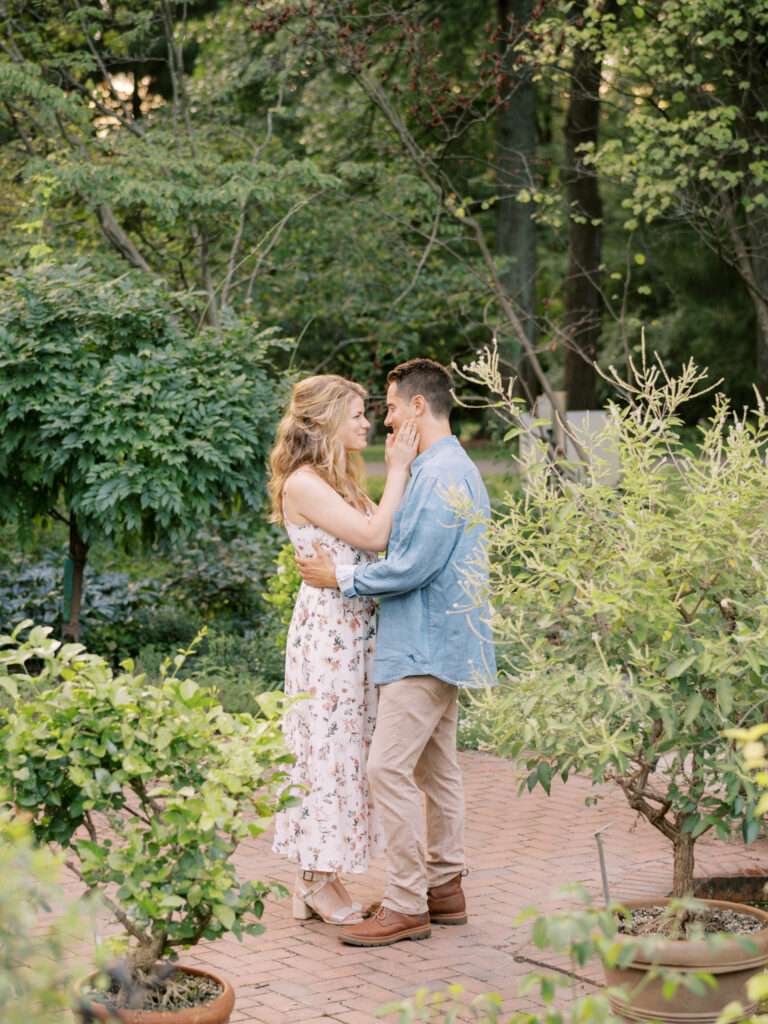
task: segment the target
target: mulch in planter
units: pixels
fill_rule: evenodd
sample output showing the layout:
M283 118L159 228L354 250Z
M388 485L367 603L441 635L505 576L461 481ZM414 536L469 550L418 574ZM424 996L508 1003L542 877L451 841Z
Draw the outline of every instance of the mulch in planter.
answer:
M213 978L187 974L182 971L176 971L161 982L149 975L143 977L143 983L125 997L118 999L119 988L115 982L107 991L90 990L83 993L88 1000L105 1004L118 1009L126 1008L145 1011L173 1011L197 1007L213 1001L222 993L223 989Z
M690 920L685 924L683 938L686 932L703 932L707 934L723 933L747 935L759 931L765 927L764 922L748 914L721 908L710 908L691 916ZM659 934L671 937L670 932L674 927L674 915L669 914L669 908L659 907L636 908L631 911L631 923L622 917L619 927L620 933L631 936L643 936Z

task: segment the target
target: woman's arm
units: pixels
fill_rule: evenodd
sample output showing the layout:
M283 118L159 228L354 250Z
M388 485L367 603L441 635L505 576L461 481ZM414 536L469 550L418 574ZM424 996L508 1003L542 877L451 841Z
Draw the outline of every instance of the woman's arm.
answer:
M318 475L308 467L298 470L286 481L284 491L287 518L291 521L301 520L319 527L356 548L369 551L382 551L388 543L394 513L399 505L408 482L410 465L417 453L418 440L415 426L409 421L399 431L397 437L387 441L388 472L384 490L377 509L369 518L349 504Z

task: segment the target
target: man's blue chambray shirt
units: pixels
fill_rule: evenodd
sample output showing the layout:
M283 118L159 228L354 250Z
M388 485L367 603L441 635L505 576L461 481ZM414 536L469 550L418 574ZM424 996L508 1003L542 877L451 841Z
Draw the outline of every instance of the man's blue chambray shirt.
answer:
M344 596L368 595L377 597L380 602L373 682L383 684L413 675L431 675L455 685L469 687L495 684L495 657L489 624L490 610L483 591L487 578L484 525L477 522L478 511L485 520L490 512L488 496L479 471L453 435L435 442L412 462L410 482L394 518L386 558L360 566L337 566L337 579ZM474 516L472 523L453 505L456 500Z

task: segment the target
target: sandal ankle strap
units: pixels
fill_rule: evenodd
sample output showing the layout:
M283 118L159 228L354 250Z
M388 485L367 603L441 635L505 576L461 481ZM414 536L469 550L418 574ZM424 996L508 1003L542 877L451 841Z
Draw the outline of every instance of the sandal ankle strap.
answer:
M337 876L337 872L320 872L312 870L302 870L302 880L311 882L316 881L331 882L336 880Z

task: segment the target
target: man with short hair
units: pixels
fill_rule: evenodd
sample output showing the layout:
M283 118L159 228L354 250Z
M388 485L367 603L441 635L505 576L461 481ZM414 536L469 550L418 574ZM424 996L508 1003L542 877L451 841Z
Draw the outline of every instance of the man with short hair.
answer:
M451 431L449 419L453 402L451 374L438 362L416 358L396 367L388 376L386 425L396 432L408 418L416 422L420 453L411 465L411 479L395 517L385 559L363 565L335 565L320 549L316 558L296 559L305 582L317 587L339 587L346 596L376 596L380 603L373 681L380 686L378 717L368 762L368 777L386 838L389 876L384 896L364 922L343 928L340 941L351 945L376 946L429 937L431 923L463 925L468 918L460 879L465 871L463 840L463 788L456 748L459 688L495 683L495 661L484 584L487 578L483 522L490 513L488 497L479 472ZM427 851L421 840L424 797L426 801Z

